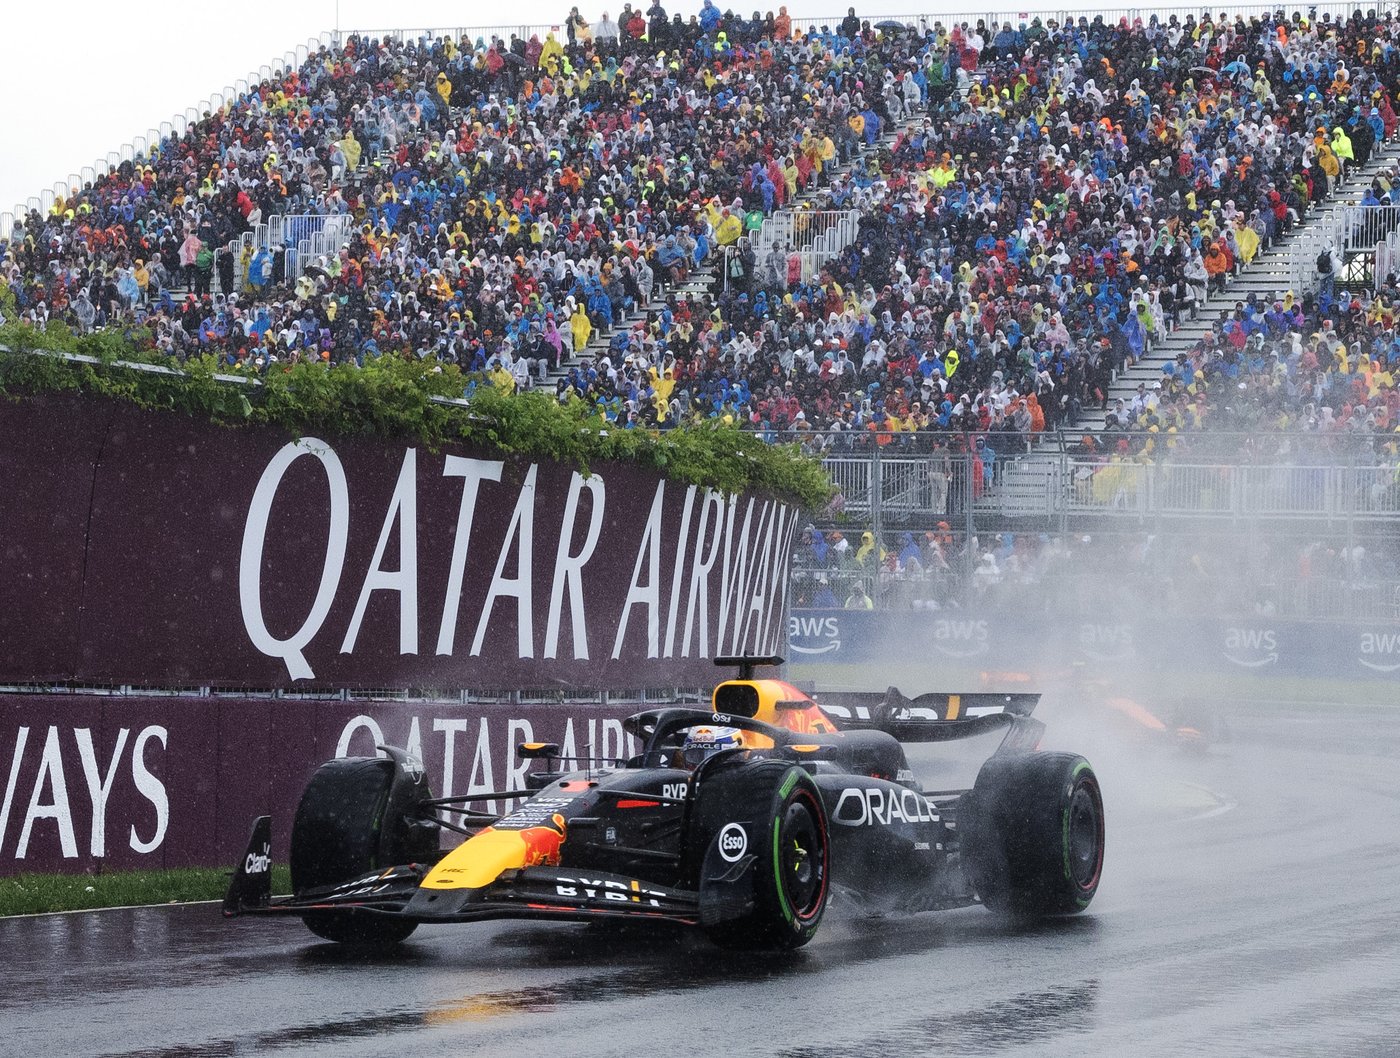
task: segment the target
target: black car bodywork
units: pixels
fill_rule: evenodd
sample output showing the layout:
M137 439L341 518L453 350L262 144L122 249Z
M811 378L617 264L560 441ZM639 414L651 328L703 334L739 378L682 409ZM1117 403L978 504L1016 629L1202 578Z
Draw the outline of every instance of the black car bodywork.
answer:
M1037 695L848 695L823 698L824 707L782 680L754 679L747 660L742 675L716 687L710 709L668 708L636 714L626 724L644 748L638 756L614 766L562 769L554 746L523 745L520 752L546 761L513 811L494 817L469 807L502 794L432 798L420 764L401 750L383 746L384 757L329 761L312 777L297 812L291 843L293 897L270 899L270 818L257 819L249 850L228 891L224 913L298 915L317 935L341 942L392 943L419 925L506 917L587 920L605 916L669 920L699 927L722 945L790 948L810 940L832 895L872 911L909 913L981 903L1017 914L1070 914L1087 906L1097 888L1103 862L1104 814L1097 781L1083 757L1036 750L1044 726L1030 716ZM935 775L915 776L905 744L955 741L987 734L997 743L970 787L944 789ZM743 748L716 753L692 768L678 766L685 732L708 724L742 731ZM438 849L443 831L461 831L467 839L446 853Z

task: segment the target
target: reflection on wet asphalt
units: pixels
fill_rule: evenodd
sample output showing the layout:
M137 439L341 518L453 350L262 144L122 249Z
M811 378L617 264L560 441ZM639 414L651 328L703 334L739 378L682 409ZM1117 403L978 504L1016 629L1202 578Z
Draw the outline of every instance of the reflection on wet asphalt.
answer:
M731 954L680 930L509 923L423 929L398 952L371 957L317 942L296 923L253 921L225 924L213 905L0 921L0 1055L202 1058L231 1055L381 1055L398 1048L428 1055L700 1055L853 1058L917 1055L1400 1055L1400 923L1396 804L1400 797L1400 719L1382 710L1233 710L1231 742L1190 758L1070 721L1057 738L1090 754L1103 780L1109 816L1108 863L1103 887L1090 915L1027 927L976 910L869 920L837 905L814 944L784 958Z

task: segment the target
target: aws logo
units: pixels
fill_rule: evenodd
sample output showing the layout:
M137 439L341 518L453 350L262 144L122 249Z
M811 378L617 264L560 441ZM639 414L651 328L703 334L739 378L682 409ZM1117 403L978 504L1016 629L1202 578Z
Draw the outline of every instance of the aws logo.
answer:
M1086 656L1095 660L1107 661L1124 658L1133 652L1134 643L1131 625L1123 624L1107 624L1083 623L1079 630L1079 641L1082 651Z
M933 642L935 649L948 656L962 658L975 656L986 652L989 648L989 633L987 620L961 620L941 618L934 622Z
M1225 631L1223 656L1232 663L1242 667L1257 668L1277 663L1279 657L1275 630L1249 627L1229 627Z
M839 650L841 643L837 616L814 617L793 615L790 619L789 627L790 649L795 653L811 655L823 654Z
M1375 671L1390 672L1400 670L1400 632L1364 632L1360 637L1358 661L1362 665Z

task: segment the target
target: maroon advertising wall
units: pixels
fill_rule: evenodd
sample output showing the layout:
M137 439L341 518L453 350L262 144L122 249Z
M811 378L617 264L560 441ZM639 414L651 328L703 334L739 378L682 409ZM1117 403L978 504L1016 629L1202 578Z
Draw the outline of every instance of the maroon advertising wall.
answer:
M636 741L624 733L621 720L641 706L475 705L215 698L0 694L0 877L28 871L78 871L232 865L245 846L253 816L270 813L274 816L274 859L285 863L292 819L301 790L317 764L332 757L373 755L377 744L401 745L423 758L435 793L441 796L523 788L525 771L540 763L518 759L515 747L526 741L557 741L564 753L587 758L616 758L637 751ZM472 807L503 811L505 804L485 802Z
M550 689L563 701L587 691L707 685L716 654L774 654L786 643L787 573L799 512L762 494L723 495L619 463L580 468L452 445L436 452L407 442L291 436L271 428L223 429L191 417L55 395L0 403L0 873L231 864L256 813L274 813L279 858L299 792L316 764L333 756L373 753L377 741L404 746L424 757L436 790L447 794L522 787L525 765L513 755L518 741L558 740L570 754L616 756L629 751L620 721L633 707L367 704L376 689ZM359 702L248 692L360 690ZM181 692L174 695L82 693L116 685Z
M271 428L223 429L191 417L53 396L0 405L0 683L74 682L162 687L341 688L631 688L704 684L715 653L777 654L785 641L787 570L798 517L796 508L760 495L728 496L671 481L629 465L594 465L590 476L573 467L456 447L435 451L404 442L299 438Z

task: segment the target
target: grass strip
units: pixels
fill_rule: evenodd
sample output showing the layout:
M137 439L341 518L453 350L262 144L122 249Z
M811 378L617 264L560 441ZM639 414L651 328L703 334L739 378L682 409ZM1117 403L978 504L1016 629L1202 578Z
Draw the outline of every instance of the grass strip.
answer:
M0 917L127 906L221 899L228 885L230 872L227 867L70 874L27 873L0 878ZM291 891L289 870L286 866L273 866L273 893L286 893Z

